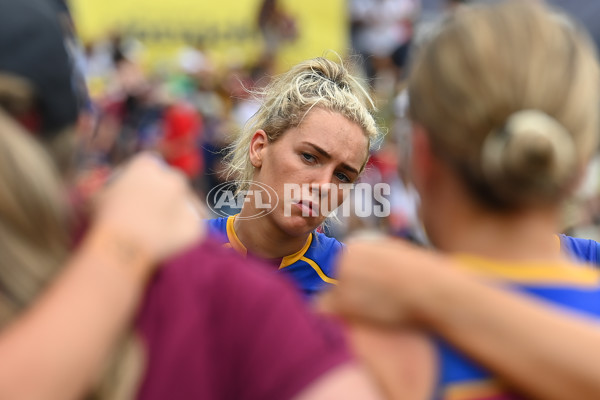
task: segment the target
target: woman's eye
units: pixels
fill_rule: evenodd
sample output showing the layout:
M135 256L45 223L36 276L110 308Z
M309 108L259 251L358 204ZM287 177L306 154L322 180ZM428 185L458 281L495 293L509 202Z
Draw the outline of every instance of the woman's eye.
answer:
M312 155L308 153L302 153L302 158L307 162L312 163L316 161L316 158Z
M335 173L336 178L340 180L341 182L345 183L349 183L351 182L350 178L346 175L342 173L338 172L339 173Z

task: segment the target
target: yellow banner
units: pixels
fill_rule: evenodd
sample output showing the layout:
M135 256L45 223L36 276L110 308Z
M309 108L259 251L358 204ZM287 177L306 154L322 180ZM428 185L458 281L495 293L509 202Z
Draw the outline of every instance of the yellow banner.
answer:
M263 0L70 0L71 8L77 29L85 43L106 37L112 32L118 32L135 37L144 45L144 65L161 63L172 67L177 61L177 55L184 45L196 45L220 66L246 64L256 61L264 49L265 43L258 27L258 16ZM297 33L295 40L283 42L277 56L277 65L279 70L305 59L322 55L328 50L332 50L344 57L349 49L346 0L279 0L278 5L291 20Z

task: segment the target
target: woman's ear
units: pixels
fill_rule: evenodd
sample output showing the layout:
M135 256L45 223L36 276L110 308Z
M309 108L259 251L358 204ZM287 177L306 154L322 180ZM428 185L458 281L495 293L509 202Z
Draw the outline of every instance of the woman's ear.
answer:
M264 151L269 144L267 135L265 131L258 129L254 134L251 140L249 152L251 164L256 168L261 168L264 155Z

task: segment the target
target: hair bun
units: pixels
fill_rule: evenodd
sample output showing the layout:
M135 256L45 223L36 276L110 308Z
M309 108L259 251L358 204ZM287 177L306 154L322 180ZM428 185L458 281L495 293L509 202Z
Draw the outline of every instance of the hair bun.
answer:
M576 151L574 141L567 129L554 118L539 110L523 110L512 114L502 128L492 131L486 138L482 146L481 161L484 174L492 182L504 183L514 182L517 187L512 187L513 191L517 190L524 191L523 196L529 192L533 195L538 194L552 195L557 194L563 187L566 181L572 177L576 158Z

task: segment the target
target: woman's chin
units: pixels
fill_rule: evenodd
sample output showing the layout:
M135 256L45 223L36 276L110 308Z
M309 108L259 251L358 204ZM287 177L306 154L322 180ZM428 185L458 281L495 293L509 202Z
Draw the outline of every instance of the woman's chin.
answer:
M307 217L300 215L291 215L283 218L283 230L292 236L307 235L318 227L323 222L324 218L314 217Z

